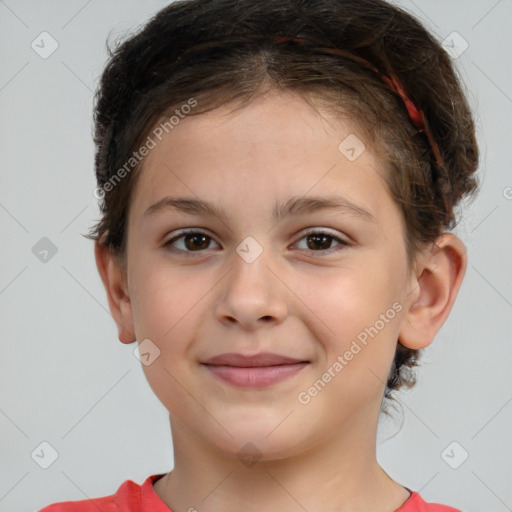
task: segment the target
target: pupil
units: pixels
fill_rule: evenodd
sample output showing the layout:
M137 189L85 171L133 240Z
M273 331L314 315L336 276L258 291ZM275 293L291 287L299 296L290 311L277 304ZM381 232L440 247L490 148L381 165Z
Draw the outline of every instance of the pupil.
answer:
M323 243L321 248L328 249L329 249L330 244L329 240L330 238L331 237L327 235L315 234L314 235L310 235L308 238L308 247L314 249L309 242L309 240L313 239L316 240L313 245L317 243L319 239L320 240L323 240L324 243Z

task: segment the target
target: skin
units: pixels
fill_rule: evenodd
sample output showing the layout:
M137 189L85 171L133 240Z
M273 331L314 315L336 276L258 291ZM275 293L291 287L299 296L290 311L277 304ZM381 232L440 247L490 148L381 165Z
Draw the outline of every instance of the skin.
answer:
M170 414L174 451L174 469L154 484L155 493L175 512L234 510L295 512L299 510L393 512L406 501L410 493L386 474L376 460L376 436L382 398L398 340L406 347L420 349L429 346L450 312L466 270L465 247L457 237L446 232L417 256L414 266L408 267L401 211L392 198L383 179L386 169L370 146L354 161L349 161L337 148L350 133L364 140L355 124L316 110L292 92L272 92L234 112L226 107L183 119L147 156L130 205L126 260L122 265L98 242L95 249L96 261L122 343L148 339L161 350L158 358L142 368L151 387ZM214 377L200 362L224 352L253 354L265 351L307 360L309 364L295 376L260 390L235 387ZM275 202L286 202L290 196L323 196L336 192L374 215L371 222L349 210L328 210L286 217L276 224L270 216ZM307 390L345 352L365 327L371 326L397 301L402 307L330 382L305 405L297 400L298 393ZM144 217L144 210L166 196L199 198L222 205L227 219L166 210ZM254 262L248 264L235 250L250 235L264 250ZM175 253L163 245L185 228L198 228L211 238L174 241ZM249 466L237 456L248 441L258 448L259 459ZM307 227L349 242L342 247L334 238L316 241L304 234Z

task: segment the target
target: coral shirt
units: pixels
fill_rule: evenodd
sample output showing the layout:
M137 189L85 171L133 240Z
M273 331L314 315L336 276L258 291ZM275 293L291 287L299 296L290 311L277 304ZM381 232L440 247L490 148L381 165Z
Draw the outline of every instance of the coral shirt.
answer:
M153 488L153 483L166 474L156 474L148 477L141 486L130 480L125 480L114 495L89 500L71 501L55 503L43 508L38 512L172 512L170 508L162 501ZM425 502L418 493L407 489L412 493L403 505L394 512L462 512L459 510L448 506Z

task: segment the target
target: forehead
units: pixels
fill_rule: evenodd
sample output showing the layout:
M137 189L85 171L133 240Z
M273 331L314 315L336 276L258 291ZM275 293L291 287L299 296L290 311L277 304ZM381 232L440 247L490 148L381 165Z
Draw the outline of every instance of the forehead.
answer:
M340 190L374 210L386 198L387 190L383 180L384 168L376 154L363 137L356 123L314 108L298 95L287 92L275 92L260 98L236 110L230 105L201 114L185 117L158 141L155 146L145 158L132 199L132 210L139 214L165 195L185 195L226 204L250 204L308 194L331 194Z

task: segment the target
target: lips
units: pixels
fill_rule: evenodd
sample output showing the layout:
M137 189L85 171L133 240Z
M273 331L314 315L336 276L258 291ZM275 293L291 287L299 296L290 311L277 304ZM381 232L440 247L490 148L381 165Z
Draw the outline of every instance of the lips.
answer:
M213 357L202 363L212 376L223 381L233 386L244 388L264 388L276 384L297 374L310 363L309 361L280 355L271 353L262 353L251 356L233 353L227 353Z
M271 353L262 353L251 356L247 356L235 353L226 353L211 358L204 362L203 364L218 366L253 367L263 367L281 365L309 362L303 359L298 359Z

